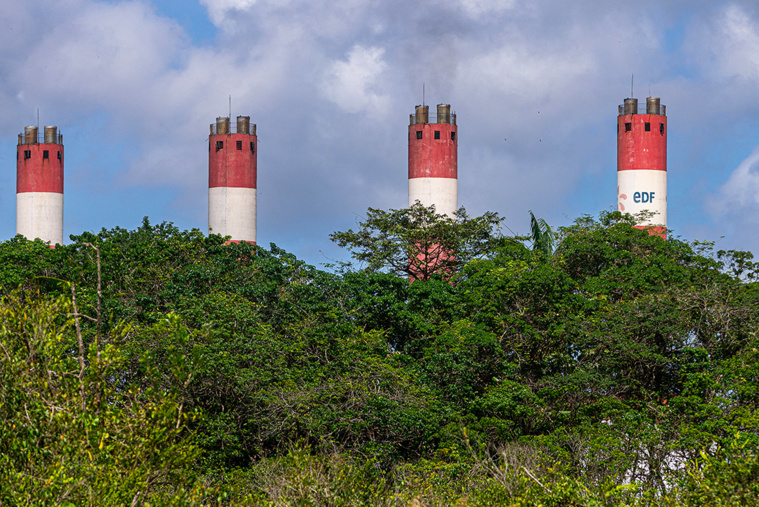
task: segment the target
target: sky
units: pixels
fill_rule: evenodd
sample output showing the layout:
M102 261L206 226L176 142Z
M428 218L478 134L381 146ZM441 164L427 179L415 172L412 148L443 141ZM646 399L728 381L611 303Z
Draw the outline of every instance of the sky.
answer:
M586 0L197 0L33 0L0 2L0 213L0 240L15 235L15 153L18 133L31 124L58 125L65 145L64 236L114 227L137 228L143 218L207 232L208 126L219 116L236 115L249 115L258 132L258 245L274 243L315 265L347 258L329 239L329 233L356 227L368 208L395 209L407 206L407 138L409 115L423 98L427 104L450 103L458 122L459 203L473 216L492 210L505 217L505 233L528 233L530 210L553 226L567 225L584 214L594 215L616 207L616 109L631 93L643 103L648 95L661 97L668 115L668 227L685 240L715 241L717 248L759 251L759 75L759 4L754 0L641 0L634 2Z

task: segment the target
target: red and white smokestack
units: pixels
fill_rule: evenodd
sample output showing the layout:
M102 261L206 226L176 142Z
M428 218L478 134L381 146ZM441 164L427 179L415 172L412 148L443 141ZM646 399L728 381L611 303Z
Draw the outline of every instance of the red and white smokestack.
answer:
M63 184L64 174L62 137L55 126L44 126L43 142L39 142L37 127L29 126L18 136L17 157L17 217L16 232L31 240L39 239L52 245L63 243Z
M230 236L233 242L243 241L256 244L257 192L257 145L256 126L250 124L250 116L238 116L236 134L230 131L230 119L226 117L218 117L216 123L210 126L209 147L209 234L219 234L223 236Z
M654 214L640 225L666 238L667 216L667 127L666 106L661 105L659 97L647 97L645 114L638 114L638 99L627 98L619 108L618 115L617 134L618 210L626 213L633 214L646 210Z
M408 157L409 207L417 201L426 206L435 205L436 212L452 217L458 206L457 173L457 136L456 115L451 113L450 105L441 104L437 106L436 123L429 123L429 105L416 106L415 114L410 116Z

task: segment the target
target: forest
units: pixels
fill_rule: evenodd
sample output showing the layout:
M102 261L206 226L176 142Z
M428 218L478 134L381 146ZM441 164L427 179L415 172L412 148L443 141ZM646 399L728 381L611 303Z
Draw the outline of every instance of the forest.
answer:
M534 216L531 236L504 236L496 213L470 218L462 208L452 220L419 206L403 210L369 210L355 230L335 232L331 239L349 251L354 262L314 267L272 244L265 248L144 220L140 228L86 232L55 248L17 236L0 244L0 505L123 505L482 506L759 505L759 268L750 252L717 250L713 244L668 236L667 240L634 227L637 219L613 211L582 217L555 231Z

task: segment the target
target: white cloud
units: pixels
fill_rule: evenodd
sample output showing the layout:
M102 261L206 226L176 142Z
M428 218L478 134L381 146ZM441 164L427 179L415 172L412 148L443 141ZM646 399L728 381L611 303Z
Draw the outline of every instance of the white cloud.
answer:
M85 100L98 102L102 106L118 106L123 100L136 95L143 101L147 91L154 91L151 83L170 68L183 42L183 33L179 26L164 18L158 18L145 4L124 2L116 4L93 3L82 7L81 11L61 11L61 18L48 30L40 33L41 37L29 51L23 54L14 76L31 94L56 96L67 101Z
M556 78L560 79L563 84L570 87L584 77L595 74L596 66L593 56L586 53L571 50L552 53L535 53L525 46L507 46L498 48L468 61L461 71L461 75L467 77L471 85L478 83L493 92L529 100L542 100L548 95L555 95L559 90L556 86Z
M473 18L479 18L486 15L490 15L515 8L518 0L461 0L459 5L466 14Z
M759 239L755 233L759 220L759 147L758 147L734 169L725 183L719 188L715 194L706 195L705 206L714 225L713 230L701 235L708 237L723 237L719 243L720 248L726 249L751 250L755 252L759 249Z
M726 183L720 187L716 196L711 197L708 202L709 210L717 217L723 217L729 215L738 215L751 216L753 222L759 222L759 148L757 148L745 159L739 165L730 175Z
M759 23L750 17L744 9L734 4L727 7L717 23L718 30L711 38L716 63L720 69L720 73L755 80L759 77Z
M218 26L222 24L225 18L230 11L244 11L256 4L257 0L200 0L201 5L205 6L209 14L209 18L214 24Z
M306 28L311 32L326 38L335 38L354 31L357 25L361 24L363 18L371 9L376 0L341 0L337 3L333 0L199 0L201 5L205 6L212 23L229 34L246 33L250 24L258 25L261 29L265 29L266 25L283 26L300 26Z
M347 55L347 60L335 60L328 66L320 87L322 94L345 111L351 113L367 111L376 115L384 113L388 103L388 97L378 91L378 81L388 66L383 59L384 49L376 47L363 47L356 44Z

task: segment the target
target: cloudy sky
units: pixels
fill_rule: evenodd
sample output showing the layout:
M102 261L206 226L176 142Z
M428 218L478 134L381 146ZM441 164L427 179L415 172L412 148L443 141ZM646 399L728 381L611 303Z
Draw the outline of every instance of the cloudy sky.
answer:
M66 153L64 235L117 226L134 229L145 215L153 222L170 221L182 228L207 230L207 125L228 114L231 94L233 115L249 115L258 128L258 243L273 242L315 265L343 255L327 238L331 232L353 227L368 207L399 208L407 204L407 121L425 88L427 104L451 103L459 124L459 203L475 214L493 210L506 217L505 225L515 233L527 232L529 209L555 226L567 224L580 215L613 209L616 201L616 108L629 94L633 73L636 97L659 96L668 109L669 227L685 239L715 240L719 247L759 251L759 88L759 5L756 1L664 0L627 2L588 0L179 0L32 0L0 2L0 208L0 239L15 235L15 153L18 133L30 124L55 125L63 132Z

